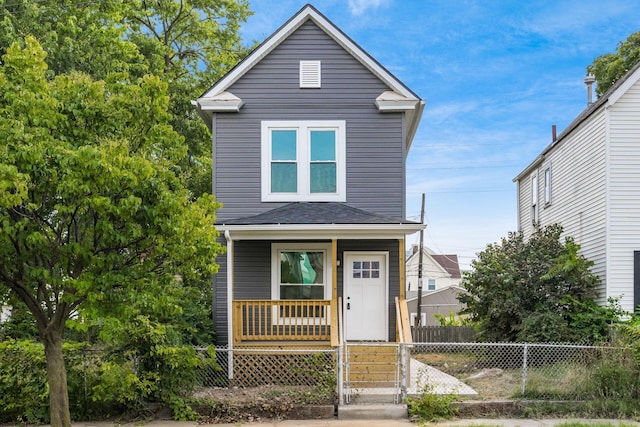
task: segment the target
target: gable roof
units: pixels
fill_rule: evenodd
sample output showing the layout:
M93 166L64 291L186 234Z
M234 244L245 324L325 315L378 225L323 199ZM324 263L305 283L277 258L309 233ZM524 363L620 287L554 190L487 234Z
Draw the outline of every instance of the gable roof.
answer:
M450 278L456 279L461 278L461 272L460 272L458 256L455 254L433 254L425 247L423 250L423 255L431 259L444 271L450 275ZM407 264L419 256L419 251L412 254L407 260Z
M461 278L461 275L457 255L431 255L431 257L447 271L451 276L451 278Z
M557 136L556 140L551 142L529 165L512 180L514 183L518 181L529 173L546 159L546 154L561 143L581 124L586 121L597 111L606 104L611 105L615 104L627 90L640 79L640 62L639 62L621 78L606 92L584 110Z
M316 9L308 3L297 13L257 47L230 71L196 100L192 102L207 124L211 126L212 112L222 111L227 112L233 111L237 112L242 106L242 101L227 91L230 87L302 25L307 21L311 20L330 37L364 66L386 84L391 90L383 93L376 99L375 104L381 112L405 112L407 116L407 126L406 145L408 150L418 126L425 102L391 73Z
M308 236L330 238L340 238L348 235L369 236L393 235L397 236L414 233L425 226L413 221L399 219L383 216L356 208L343 203L327 202L298 202L287 204L260 214L239 218L220 221L216 226L218 230L244 236L248 236L253 239L270 238L278 234L294 234Z

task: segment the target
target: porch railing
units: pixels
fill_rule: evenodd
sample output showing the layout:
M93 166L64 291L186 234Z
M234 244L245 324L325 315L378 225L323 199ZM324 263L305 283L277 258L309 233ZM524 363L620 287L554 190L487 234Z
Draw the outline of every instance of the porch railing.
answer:
M332 312L336 310L331 305L331 300L233 300L234 341L237 343L245 341L285 341L289 340L306 341L327 341L331 340Z
M405 299L399 299L397 296L395 299L396 311L397 331L398 337L397 341L400 343L405 343L409 344L412 343L412 336L409 318L408 308L407 303Z

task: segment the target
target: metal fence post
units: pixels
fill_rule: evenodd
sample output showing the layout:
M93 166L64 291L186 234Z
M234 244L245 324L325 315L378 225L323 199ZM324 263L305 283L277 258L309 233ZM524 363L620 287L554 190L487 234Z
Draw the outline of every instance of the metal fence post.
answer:
M524 396L526 392L527 370L528 345L529 344L525 343L523 349L523 357L522 378L522 395Z
M336 371L338 376L337 381L337 386L338 390L337 391L339 399L339 405L344 405L344 380L343 365L344 367L343 358L344 344L340 344L337 349L337 362L338 366Z
M408 376L407 367L407 345L404 343L400 343L400 359L399 364L400 362L401 386L401 399L399 403L403 403L406 401L407 393L407 380Z

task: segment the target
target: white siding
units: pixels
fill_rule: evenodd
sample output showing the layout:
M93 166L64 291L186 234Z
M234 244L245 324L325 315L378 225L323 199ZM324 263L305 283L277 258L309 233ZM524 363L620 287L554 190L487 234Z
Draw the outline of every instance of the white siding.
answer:
M607 296L616 297L623 295L622 304L625 309L633 311L633 252L640 249L640 82L636 83L610 107L610 167L609 222L610 226L609 261Z
M600 277L604 284L606 268L606 182L605 178L606 162L606 127L605 110L603 108L592 114L588 121L579 126L547 153L538 167L520 179L519 206L520 226L526 237L534 231L531 222L531 196L530 187L531 177L534 173L538 173L538 218L541 226L558 223L563 226L565 235L573 237L581 246L581 253L595 263L592 271ZM544 185L544 167L550 163L552 172L552 187L551 204L545 206L543 197ZM607 300L604 287L599 290L599 298L601 302Z

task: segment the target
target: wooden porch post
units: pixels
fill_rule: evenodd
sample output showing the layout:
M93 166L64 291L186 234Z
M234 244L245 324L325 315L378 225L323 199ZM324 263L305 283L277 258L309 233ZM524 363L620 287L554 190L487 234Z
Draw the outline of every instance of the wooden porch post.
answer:
M338 296L337 293L337 251L338 253L337 246L337 239L332 239L332 292L331 301L337 301Z
M405 238L399 240L399 282L400 287L399 294L400 299L402 300L406 299L406 294L405 277L406 273L405 256Z

